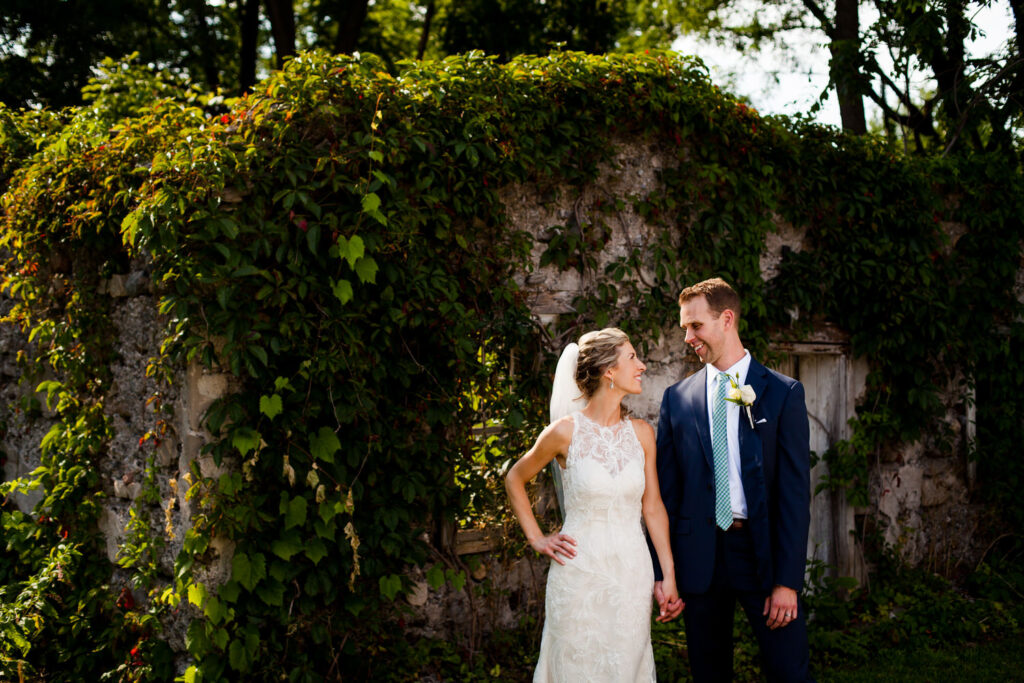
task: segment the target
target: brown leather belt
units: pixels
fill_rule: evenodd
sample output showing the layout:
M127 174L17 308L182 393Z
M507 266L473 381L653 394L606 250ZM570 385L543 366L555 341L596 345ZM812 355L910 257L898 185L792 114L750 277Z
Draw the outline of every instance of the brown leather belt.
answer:
M738 530L743 528L747 525L747 520L743 519L738 519L734 518L732 524L727 530L728 531Z

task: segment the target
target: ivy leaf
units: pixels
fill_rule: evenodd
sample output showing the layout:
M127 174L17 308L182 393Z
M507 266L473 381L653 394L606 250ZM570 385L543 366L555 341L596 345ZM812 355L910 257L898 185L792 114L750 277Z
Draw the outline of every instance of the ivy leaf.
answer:
M321 232L319 224L314 224L309 227L306 233L306 237L307 245L311 253L316 254Z
M237 602L241 589L239 582L236 580L231 580L219 587L218 592L219 596L229 603L233 603Z
M333 294L338 298L343 305L348 303L353 298L353 289L351 284L348 280L340 279L332 285Z
M228 617L228 610L217 596L208 596L204 610L204 614L213 624L217 624Z
M204 585L200 583L192 583L188 589L188 599L191 604L201 608L206 597L206 590Z
M327 553L327 548L321 539L315 536L314 538L307 540L304 551L306 556L316 565Z
M340 511L339 507L336 501L325 500L319 504L318 511L320 518L326 523L330 522Z
M340 442L336 434L330 429L326 427L321 427L316 435L311 435L310 440L310 452L314 458L329 463L334 463L334 455L341 447Z
M123 243L127 246L134 246L136 241L136 236L139 220L139 216L138 209L126 215L122 221L121 226L122 237Z
M275 606L281 606L283 602L284 586L280 581L272 580L260 584L255 591L261 600L268 605Z
M289 535L272 542L272 550L277 556L286 561L290 560L292 556L299 552L303 549L300 541L296 535ZM264 584L260 584L261 588Z
M426 573L427 582L431 589L436 590L440 588L445 583L445 576L444 571L440 564L434 564Z
M272 419L282 412L283 408L283 401L280 395L275 393L269 396L265 395L261 395L259 407L261 413L265 414L268 418Z
M450 569L445 572L447 578L451 583L454 590L461 591L465 585L467 578L465 571L456 572Z
M244 456L251 450L255 449L260 442L261 436L257 431L250 428L241 427L234 431L232 438L232 445Z
M250 556L244 553L236 553L232 560L232 579L236 580L249 591L252 591L256 584L266 576L265 557L261 554L257 553Z
M248 669L249 663L249 659L245 650L244 642L237 638L232 640L229 649L229 658L231 667L237 671L244 671Z
M230 287L219 287L216 294L218 302L223 310L228 310L228 303L232 292Z
M183 678L184 683L196 683L197 679L197 667L194 665L190 665L184 673ZM190 652L195 652L191 646L187 644L187 648L188 648Z
M259 359L265 367L268 363L268 356L265 349L262 346L249 346L248 349L251 354Z
M359 277L361 282L365 282L375 283L375 279L378 267L375 261L372 257L365 257L358 260L355 267L356 272Z
M401 578L397 575L392 574L385 576L381 576L379 580L380 593L392 601L393 601L398 593L401 589Z
M324 522L318 519L314 521L314 529L318 537L334 542L336 533L337 525L336 523L328 522Z
M362 197L362 208L364 212L371 214L378 211L381 204L381 201L379 197L376 193L371 192Z
M298 496L288 501L286 492L282 492L281 497L281 502L279 508L280 513L284 515L285 519L285 530L304 524L307 516L307 508L308 504L306 500L303 496Z
M346 256L346 260L348 261L350 268L354 268L355 262L364 256L365 252L365 245L363 239L358 235L353 235L348 242L348 250Z
M221 650L223 650L227 648L230 637L229 632L224 628L217 628L212 633L210 637L214 644Z
M359 235L353 235L350 239L343 236L339 236L336 243L337 253L338 257L343 258L348 262L349 267L354 269L356 261L365 255L365 243Z
M17 628L9 624L4 627L4 635L12 640L21 652L23 656L28 652L31 647L31 643L21 635Z
M185 642L189 652L206 652L210 647L207 631L207 625L200 620L196 619L190 623L186 634Z

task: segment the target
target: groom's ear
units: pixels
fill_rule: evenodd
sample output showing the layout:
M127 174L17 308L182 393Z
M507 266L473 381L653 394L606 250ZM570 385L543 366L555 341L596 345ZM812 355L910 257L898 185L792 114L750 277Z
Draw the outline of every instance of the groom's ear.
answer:
M735 312L730 309L726 308L721 312L720 316L724 328L728 329L735 326L736 320Z

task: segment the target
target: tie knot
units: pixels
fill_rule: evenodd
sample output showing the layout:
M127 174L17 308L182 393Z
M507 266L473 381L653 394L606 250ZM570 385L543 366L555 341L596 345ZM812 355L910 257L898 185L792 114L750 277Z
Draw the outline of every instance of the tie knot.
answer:
M726 394L726 389L730 378L726 372L719 371L718 376L718 383L716 393L717 400L722 401Z

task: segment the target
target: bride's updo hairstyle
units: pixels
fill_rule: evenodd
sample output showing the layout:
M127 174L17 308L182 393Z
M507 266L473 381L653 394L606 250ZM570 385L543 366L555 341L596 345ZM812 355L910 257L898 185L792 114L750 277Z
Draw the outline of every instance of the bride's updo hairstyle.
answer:
M620 347L624 344L630 342L628 336L621 330L617 328L606 328L601 330L586 333L578 340L579 352L575 381L585 398L589 400L598 390L603 373L609 368L616 364Z

